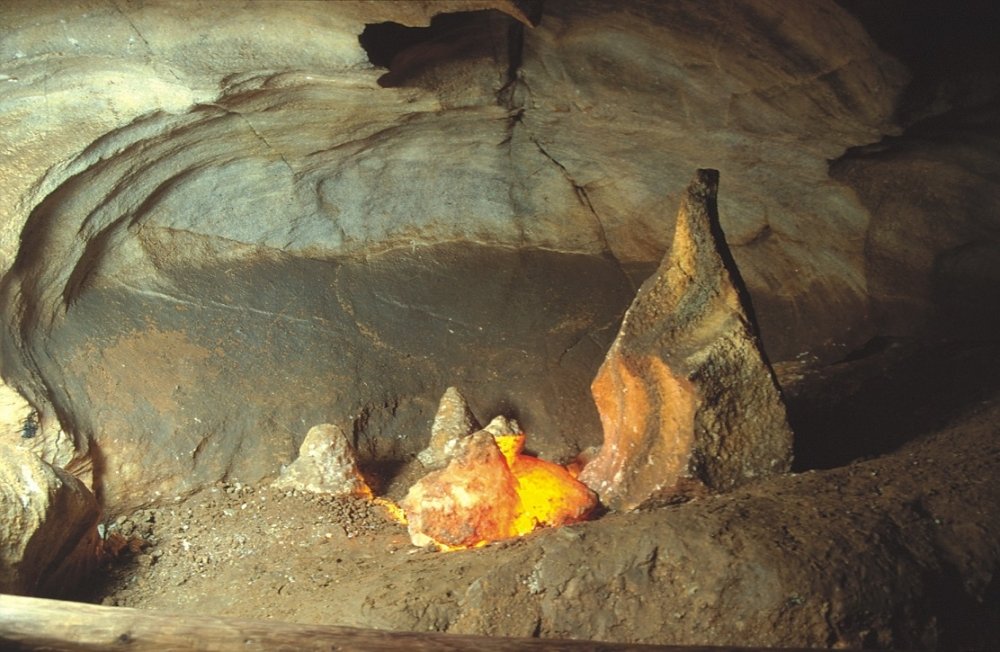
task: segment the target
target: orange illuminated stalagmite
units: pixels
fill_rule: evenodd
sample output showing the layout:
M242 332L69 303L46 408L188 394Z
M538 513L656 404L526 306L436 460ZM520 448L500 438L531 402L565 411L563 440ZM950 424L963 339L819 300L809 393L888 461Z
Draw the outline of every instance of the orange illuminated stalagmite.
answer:
M726 491L767 475L788 471L791 462L792 438L781 393L757 335L750 301L721 228L717 208L718 171L700 169L682 197L671 246L656 272L645 281L624 316L616 337L591 387L604 431L604 443L580 471L579 479L599 494L602 504L615 511L631 511L644 505L690 498L708 491Z
M559 465L523 454L524 434L495 436L486 431L481 431L463 440L461 449L446 468L431 473L413 485L401 505L405 513L411 541L418 546L434 545L443 550L474 547L526 534L539 527L562 525L586 519L597 505L596 495Z
M463 441L463 448L444 469L430 473L412 486L400 506L404 509L411 540L414 545L423 546L435 545L444 549L474 547L513 536L518 503L515 481L504 458L489 433L481 431Z

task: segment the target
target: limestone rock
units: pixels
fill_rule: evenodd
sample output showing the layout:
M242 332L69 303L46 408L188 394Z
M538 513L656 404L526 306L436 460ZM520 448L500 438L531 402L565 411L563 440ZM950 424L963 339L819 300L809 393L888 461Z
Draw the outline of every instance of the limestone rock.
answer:
M440 545L454 547L470 547L480 543L510 537L513 533L519 503L516 487L516 481L492 435L485 431L480 431L461 441L460 449L446 468L430 473L413 485L400 505L406 513L411 541L418 546Z
M762 336L776 360L808 354L835 360L872 337L866 209L849 189L830 181L828 163L849 148L896 132L896 101L908 78L839 3L761 1L709 12L699 3L545 2L543 21L526 29L520 3L255 3L199 12L181 3L153 0L111 8L83 3L0 3L0 145L4 183L0 188L0 304L2 372L44 416L59 415L75 457L99 449L102 498L114 512L210 484L229 474L253 483L275 475L300 426L357 410L360 454L401 460L426 446L423 425L447 382L475 388L482 406L516 403L540 454L561 460L598 441L599 421L587 392L637 280L649 274L667 246L670 232L657 208L665 192L678 193L698 160L714 160L728 171L724 224L759 311ZM422 27L449 10L449 44L436 37L410 44L382 42L386 65L358 37L383 22ZM940 278L992 277L992 248L958 251ZM921 274L930 270L938 247L912 260ZM905 235L909 208L884 226ZM911 289L893 283L882 294L907 300ZM919 208L933 225L947 212ZM987 222L961 239L981 239ZM419 64L410 74L391 61ZM378 83L389 72L399 86Z
M583 469L579 479L596 491L607 506L619 510L631 510L650 500L688 494L705 489L726 490L760 476L789 470L793 441L779 389L756 336L749 301L719 226L716 202L718 171L700 169L682 200L672 246L656 273L642 287L625 315L620 331L593 383L592 390L604 430L604 442L598 455Z
M501 437L511 435L517 435L524 432L516 420L508 418L502 415L499 415L493 418L488 425L483 430L495 437Z
M20 448L31 451L43 460L57 467L66 469L90 487L92 483L90 459L85 456L87 446L79 446L74 438L63 430L55 417L45 418L14 388L0 380L0 444L14 445Z
M31 452L12 446L0 444L0 549L0 592L17 594L58 596L75 588L78 582L96 563L99 540L97 530L100 511L95 497L76 477L43 461Z
M310 492L337 495L371 496L371 491L358 469L355 452L346 435L340 427L332 424L320 424L310 429L301 445L298 458L284 469L272 486L279 489L292 489Z
M430 443L417 457L424 466L432 468L445 464L455 453L459 441L480 429L480 425L471 411L465 398L456 387L448 387L442 397L432 426Z
M13 444L21 439L29 440L38 435L39 423L37 411L12 387L0 380L0 442L4 443Z

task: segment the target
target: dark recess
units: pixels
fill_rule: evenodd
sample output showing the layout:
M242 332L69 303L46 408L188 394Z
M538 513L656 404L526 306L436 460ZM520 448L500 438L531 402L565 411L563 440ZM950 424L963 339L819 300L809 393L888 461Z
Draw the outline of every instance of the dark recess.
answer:
M888 454L909 442L940 429L1000 391L1000 376L995 372L1000 364L1000 344L993 342L973 343L951 342L932 343L889 338L877 338L839 363L817 372L786 395L789 420L795 433L795 471L836 468L856 460Z
M491 40L498 19L517 23L512 18L492 10L445 13L434 16L428 27L410 27L394 22L368 24L358 39L373 65L388 69L389 73L379 78L379 84L385 87L402 86L406 75L400 74L401 69L412 67L413 63L405 59L420 59L422 55L416 54L421 47L432 45L449 58L473 57L483 45Z
M904 126L952 106L976 106L997 100L1000 65L1000 3L995 0L963 0L959 2L943 2L935 0L838 0L839 4L851 13L862 23L879 47L905 64L914 77L899 102L897 118Z

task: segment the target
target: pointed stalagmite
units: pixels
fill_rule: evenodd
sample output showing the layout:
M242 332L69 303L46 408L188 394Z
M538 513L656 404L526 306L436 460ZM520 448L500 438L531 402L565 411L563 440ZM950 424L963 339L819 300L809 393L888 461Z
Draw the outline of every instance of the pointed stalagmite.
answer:
M465 398L456 387L448 387L442 397L432 426L431 437L428 447L418 454L418 458L425 467L436 468L443 467L455 453L459 442L480 429L480 425L471 411Z
M726 490L761 476L789 470L793 440L780 391L760 346L747 295L719 226L716 202L718 171L700 169L682 198L672 246L654 275L643 284L624 318L618 334L591 387L602 422L605 440L598 454L584 467L579 479L596 491L606 506L625 512L652 501L688 496L707 490Z
M299 457L284 469L272 486L278 489L291 489L314 493L337 495L371 496L371 491L358 469L355 451L343 429L333 424L321 424L311 428L300 446Z
M517 494L517 481L491 434L483 430L460 440L448 466L441 470L433 471L413 485L400 505L406 513L411 541L418 546L470 547L515 536L514 528L520 504Z

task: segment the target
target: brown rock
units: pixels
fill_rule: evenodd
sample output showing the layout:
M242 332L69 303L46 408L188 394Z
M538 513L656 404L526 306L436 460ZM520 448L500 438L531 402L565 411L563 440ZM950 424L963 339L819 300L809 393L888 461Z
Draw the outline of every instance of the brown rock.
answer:
M255 483L270 477L299 443L298 427L356 413L357 448L370 459L404 459L426 446L426 419L449 381L475 387L481 405L517 404L538 452L557 460L598 442L597 412L586 403L588 386L608 347L608 325L619 322L632 276L647 275L671 236L656 208L666 189L680 189L697 160L709 159L728 169L726 225L758 307L769 351L779 360L805 353L836 360L871 337L864 248L868 213L850 190L829 181L827 160L892 131L897 95L908 81L838 3L737 3L730 12L707 12L697 3L550 2L538 27L520 30L531 9L519 3L254 3L198 13L183 3L131 3L105 15L81 3L1 3L0 129L4 154L0 192L0 301L4 375L42 415L42 442L50 430L69 457L83 458L92 445L104 503L115 513L232 477ZM388 72L358 36L384 22L417 27L461 5L463 15L444 16L414 44L383 42ZM489 5L515 16L475 15ZM379 85L386 73L397 77L398 88ZM616 24L615 39L592 38ZM954 261L965 269L986 253ZM56 23L71 37L52 39ZM408 73L391 60L418 64Z
M98 546L97 524L101 514L95 497L77 478L43 461L31 452L15 447L0 444L0 578L0 592L28 595L61 595L71 591L96 562Z
M280 489L291 489L336 495L371 496L371 491L358 469L355 452L346 435L340 427L332 424L320 424L310 429L301 445L298 458L291 464L284 468L280 476L271 486Z
M682 200L672 245L656 273L644 283L624 318L617 337L591 387L604 429L604 443L598 455L583 469L579 479L596 491L607 506L619 510L631 510L650 500L681 496L707 489L726 490L759 476L786 471L790 467L792 438L779 389L756 336L748 299L719 227L716 203L718 171L700 169Z
M430 443L417 457L424 466L432 468L443 466L456 452L460 440L479 430L481 426L471 411L465 398L456 387L448 387L442 397L432 426Z

